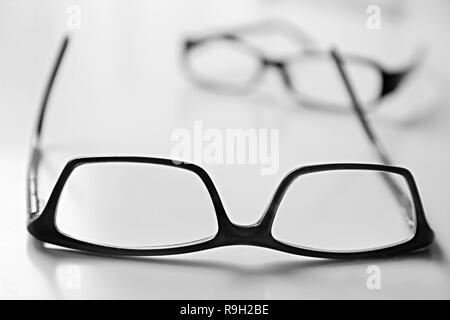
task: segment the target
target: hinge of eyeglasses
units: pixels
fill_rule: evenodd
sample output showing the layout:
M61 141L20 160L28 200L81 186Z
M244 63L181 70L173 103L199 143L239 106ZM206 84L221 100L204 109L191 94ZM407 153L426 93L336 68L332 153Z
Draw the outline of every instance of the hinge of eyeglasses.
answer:
M34 189L32 189L31 192L30 197L29 206L28 210L30 214L30 217L33 217L39 214L41 210L45 205L45 201L42 199L38 198L36 193Z
M30 202L29 213L29 218L32 219L38 216L41 212L41 208L44 208L45 204L45 201L42 199L35 198Z

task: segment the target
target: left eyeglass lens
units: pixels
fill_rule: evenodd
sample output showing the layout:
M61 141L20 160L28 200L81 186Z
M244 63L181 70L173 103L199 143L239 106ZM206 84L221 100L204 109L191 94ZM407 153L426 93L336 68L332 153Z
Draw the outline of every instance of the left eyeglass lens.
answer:
M259 62L249 48L243 44L233 40L225 39L218 39L199 44L191 49L187 58L187 62L189 70L196 79L206 85L214 86L225 89L236 90L244 89L251 85L256 78L260 67Z
M189 242L206 240L218 233L217 221L212 201L206 188L200 177L190 171L169 166L133 163L99 163L79 166L72 173L63 189L56 212L56 225L59 231L73 238L90 243L125 248L152 248L184 245Z

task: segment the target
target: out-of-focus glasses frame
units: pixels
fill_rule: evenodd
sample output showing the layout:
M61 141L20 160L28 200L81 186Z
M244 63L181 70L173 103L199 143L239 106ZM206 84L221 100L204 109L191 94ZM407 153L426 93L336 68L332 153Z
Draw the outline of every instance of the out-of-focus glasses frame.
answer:
M297 90L292 77L291 65L306 59L321 59L325 61L330 58L329 51L319 49L312 38L294 25L282 20L260 22L230 30L202 35L185 37L182 48L182 66L189 79L204 88L228 94L244 94L253 90L262 79L268 68L274 69L279 73L283 83L289 95L303 106L334 111L352 110L351 102L348 106L340 106L309 97ZM230 48L240 48L257 61L258 68L245 84L228 85L203 77L196 72L191 62L191 56L195 55L196 50L200 49L216 41L228 43ZM345 53L340 56L346 64L367 68L380 79L379 91L374 93L368 101L364 101L364 107L367 112L375 109L385 97L396 91L404 81L418 66L422 52L420 51L414 61L406 66L395 70L391 70L374 60L360 55ZM275 59L268 56L257 46L246 39L247 34L255 34L273 32L283 35L299 44L301 48L298 53ZM323 87L323 92L327 89Z

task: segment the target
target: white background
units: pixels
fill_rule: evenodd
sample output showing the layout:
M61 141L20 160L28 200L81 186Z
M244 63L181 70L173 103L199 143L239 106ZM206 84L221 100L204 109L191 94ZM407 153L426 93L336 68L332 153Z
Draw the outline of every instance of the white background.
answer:
M448 38L450 5L447 1L301 1L287 0L211 1L33 1L1 0L0 5L0 279L0 298L251 298L258 299L305 298L450 298L450 274L447 256L450 251L450 175L449 128L450 118L448 88L450 79ZM42 170L48 187L42 191L44 199L65 162L74 156L109 154L135 154L169 157L171 144L170 135L175 128L192 128L193 120L201 120L211 128L280 128L280 169L277 175L261 176L255 166L206 166L216 184L230 218L237 223L250 224L259 218L281 178L290 170L303 164L339 161L376 161L356 120L350 115L335 115L307 110L289 100L275 76L269 74L259 90L246 97L231 97L212 94L193 87L182 76L178 65L180 40L184 34L212 27L224 27L267 18L286 18L304 28L326 45L335 44L342 50L371 55L387 65L398 66L410 59L419 45L429 49L421 68L399 94L385 102L372 119L388 149L397 163L412 170L418 182L428 219L437 236L436 245L428 252L385 260L333 261L294 256L257 248L231 247L173 257L134 259L106 258L40 248L28 235L25 228L25 178L31 132L45 81L62 37L66 32L67 9L73 4L81 8L81 29L72 31L72 41L51 101L45 136L46 156ZM366 7L377 3L382 9L382 29L369 31L366 26ZM373 263L381 268L382 290L367 290L367 267Z

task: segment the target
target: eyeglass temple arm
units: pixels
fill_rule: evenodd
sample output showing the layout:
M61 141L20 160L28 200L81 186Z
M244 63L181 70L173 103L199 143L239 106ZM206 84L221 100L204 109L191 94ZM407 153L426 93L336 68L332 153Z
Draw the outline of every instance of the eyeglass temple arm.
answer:
M67 35L62 42L56 59L53 66L50 76L47 81L43 97L41 101L36 125L33 132L31 157L28 168L28 177L27 181L28 193L27 205L30 218L32 218L40 212L40 206L38 194L38 169L42 155L40 147L40 143L44 125L46 112L50 96L61 64L69 42L69 38Z
M332 57L336 64L341 77L342 77L344 83L347 91L351 99L354 110L370 142L374 147L380 160L387 165L392 165L392 161L389 156L380 140L376 135L365 115L360 103L357 98L355 92L345 71L343 66L343 62L340 55L336 49L332 49L331 52ZM392 192L403 209L403 211L407 225L412 228L414 224L413 206L408 196L403 191L392 177L388 174L381 172L382 177Z

